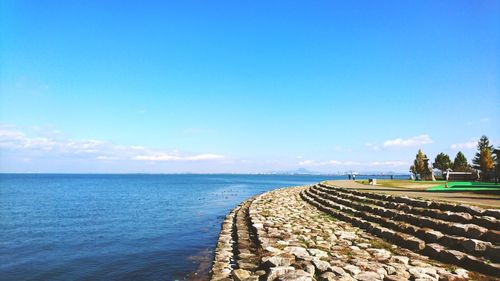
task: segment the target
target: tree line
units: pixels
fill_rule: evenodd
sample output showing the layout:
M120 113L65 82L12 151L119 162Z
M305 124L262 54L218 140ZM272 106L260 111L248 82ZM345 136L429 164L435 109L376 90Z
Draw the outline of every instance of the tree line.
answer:
M464 155L460 150L456 155L452 162L450 158L446 153L440 152L435 158L432 167L439 170L443 173L450 169L456 172L471 172L480 171L481 180L490 180L493 173L496 181L498 178L500 167L500 148L495 148L491 145L487 136L483 135L478 142L476 155L472 160L472 166ZM420 148L413 163L409 171L415 175L419 174L423 177L433 177L432 170L429 164L429 159Z

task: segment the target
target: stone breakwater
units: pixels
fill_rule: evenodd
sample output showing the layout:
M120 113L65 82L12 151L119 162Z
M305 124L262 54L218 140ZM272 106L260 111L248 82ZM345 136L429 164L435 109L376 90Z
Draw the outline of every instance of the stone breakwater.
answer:
M500 210L486 210L474 207L362 192L350 189L344 189L318 184L318 185L287 188L268 192L245 201L228 214L222 225L211 273L211 280L395 280L497 280L500 275L499 256Z

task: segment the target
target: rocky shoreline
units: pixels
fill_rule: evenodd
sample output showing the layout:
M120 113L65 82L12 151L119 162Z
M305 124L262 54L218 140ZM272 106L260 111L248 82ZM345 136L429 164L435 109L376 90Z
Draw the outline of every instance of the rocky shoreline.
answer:
M485 210L475 207L451 205L422 200L360 192L319 184L319 185L294 187L275 190L246 200L229 213L222 224L211 272L211 280L404 280L496 280L500 274L498 261L499 237L498 210Z

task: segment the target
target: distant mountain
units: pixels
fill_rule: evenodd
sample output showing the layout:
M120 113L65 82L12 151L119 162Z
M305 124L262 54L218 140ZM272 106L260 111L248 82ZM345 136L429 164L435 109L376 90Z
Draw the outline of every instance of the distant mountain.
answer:
M294 170L280 171L275 171L269 172L269 174L288 175L327 175L328 173L321 172L315 171L311 171L304 168L299 168Z

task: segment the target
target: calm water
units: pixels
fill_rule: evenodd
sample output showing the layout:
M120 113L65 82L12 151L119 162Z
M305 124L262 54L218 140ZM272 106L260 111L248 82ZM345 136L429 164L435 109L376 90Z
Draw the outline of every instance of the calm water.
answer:
M318 176L211 175L18 175L0 174L0 280L183 280L190 273L206 266L210 261L222 220L229 211L246 198L279 187L317 182L332 177Z

